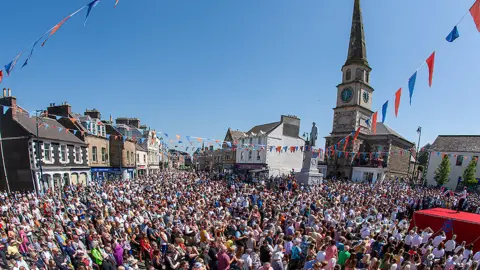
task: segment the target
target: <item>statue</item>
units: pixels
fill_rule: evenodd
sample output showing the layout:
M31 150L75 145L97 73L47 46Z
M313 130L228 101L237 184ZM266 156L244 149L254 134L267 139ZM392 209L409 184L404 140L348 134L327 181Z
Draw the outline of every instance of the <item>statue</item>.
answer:
M313 122L313 124L310 135L310 140L309 145L311 146L315 146L315 142L316 142L318 136L317 132L317 128L315 122Z

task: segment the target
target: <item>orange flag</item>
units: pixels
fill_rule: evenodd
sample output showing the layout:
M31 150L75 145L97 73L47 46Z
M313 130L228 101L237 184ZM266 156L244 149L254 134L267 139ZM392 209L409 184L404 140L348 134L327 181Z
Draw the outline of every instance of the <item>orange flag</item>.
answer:
M202 142L202 138L197 138L197 141Z
M378 111L374 113L372 117L372 130L373 134L376 134L377 118Z
M180 135L176 135L177 140L180 140Z
M480 0L477 0L472 6L469 11L475 23L477 29L480 33Z
M395 115L397 118L398 114L398 111L400 104L402 88L400 88L395 94Z
M43 47L49 38L50 37L56 33L59 29L71 16L72 15L69 15L60 22L54 26L50 32L49 36L45 40L42 44L41 46Z
M356 132L355 133L353 140L353 142L355 142L360 132L360 129L362 128L358 127Z

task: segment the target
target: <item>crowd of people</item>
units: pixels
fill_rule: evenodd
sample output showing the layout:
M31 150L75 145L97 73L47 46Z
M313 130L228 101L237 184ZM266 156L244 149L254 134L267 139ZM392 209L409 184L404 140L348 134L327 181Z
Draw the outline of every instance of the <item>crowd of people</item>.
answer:
M456 208L459 198L443 196L439 189L411 186L400 181L385 181L372 184L332 181L314 186L299 186L292 177L277 178L273 187L262 182L248 183L237 181L213 180L207 175L190 172L164 172L160 174L127 180L101 183L92 182L85 186L66 186L60 191L53 191L37 196L32 193L0 194L1 218L0 269L89 269L244 270L278 270L311 269L320 270L385 269L389 270L444 269L478 269L480 251L472 249L475 243L457 242L455 236L447 239L445 232L411 226L411 218L414 211L438 206ZM470 194L463 210L479 213L479 195Z

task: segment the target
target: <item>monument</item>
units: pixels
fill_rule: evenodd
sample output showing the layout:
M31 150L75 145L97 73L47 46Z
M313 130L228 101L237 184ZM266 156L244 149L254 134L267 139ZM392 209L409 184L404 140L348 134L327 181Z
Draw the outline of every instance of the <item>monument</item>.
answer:
M312 150L318 135L318 131L315 122L314 122L311 129L310 138L307 142L304 153L303 161L302 170L294 175L299 185L315 185L323 183L323 174L319 172L318 167L317 169L318 163L318 158L314 156Z

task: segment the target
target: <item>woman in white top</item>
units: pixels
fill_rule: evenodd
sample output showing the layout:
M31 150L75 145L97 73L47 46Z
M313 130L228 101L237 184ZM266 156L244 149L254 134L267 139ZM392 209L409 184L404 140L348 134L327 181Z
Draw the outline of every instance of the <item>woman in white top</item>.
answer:
M445 254L444 245L445 244L441 243L432 251L434 252L432 252L435 257L435 259L441 259Z

